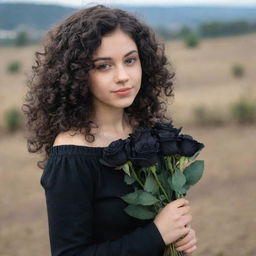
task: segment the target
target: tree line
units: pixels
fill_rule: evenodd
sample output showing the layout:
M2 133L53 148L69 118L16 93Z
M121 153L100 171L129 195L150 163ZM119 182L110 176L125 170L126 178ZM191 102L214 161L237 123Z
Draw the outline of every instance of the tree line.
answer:
M204 38L209 37L219 37L237 35L256 32L256 20L254 21L246 21L240 20L242 21L222 22L215 22L201 23L198 27L194 28L192 28L188 26L183 26L179 29L173 30L167 26L159 26L155 28L157 32L163 39L168 40L178 38L182 38L192 35L190 34L195 34L200 37Z
M163 25L155 27L154 28L159 35L161 37L165 40L178 39L186 39L195 41L197 36L199 38L215 37L219 37L237 35L256 32L256 20L252 22L240 20L242 21L224 22L218 22L202 23L198 26L196 28L192 28L188 26L184 25L177 29L173 29L167 25ZM23 29L23 30L18 32L16 37L13 39L4 40L0 39L0 46L8 45L17 46L25 46L31 44L37 43L40 41L40 37L36 39L31 37L29 32Z

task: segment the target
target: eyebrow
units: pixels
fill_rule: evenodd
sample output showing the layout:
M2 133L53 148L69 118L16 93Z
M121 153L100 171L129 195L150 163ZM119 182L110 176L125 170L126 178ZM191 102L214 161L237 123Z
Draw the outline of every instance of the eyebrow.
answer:
M113 58L109 57L101 57L91 60L94 62L102 60L110 60ZM131 50L133 51L130 51L123 56L126 57L135 52L138 52L135 50Z

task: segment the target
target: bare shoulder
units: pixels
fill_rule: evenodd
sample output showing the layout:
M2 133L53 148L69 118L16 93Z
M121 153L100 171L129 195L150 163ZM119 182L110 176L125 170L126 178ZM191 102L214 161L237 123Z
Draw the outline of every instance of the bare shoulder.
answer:
M84 135L78 132L70 131L66 131L68 132L62 132L57 135L54 142L53 146L68 145L75 145L88 146L88 142L85 140Z

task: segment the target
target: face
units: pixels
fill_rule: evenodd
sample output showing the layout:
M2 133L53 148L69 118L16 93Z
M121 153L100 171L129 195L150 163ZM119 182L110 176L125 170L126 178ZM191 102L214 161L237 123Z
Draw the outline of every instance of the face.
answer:
M102 42L100 46L93 55L94 68L89 71L89 76L90 90L93 96L93 103L95 108L124 108L130 106L133 102L140 88L141 84L142 70L137 47L134 41L126 34L120 30L116 30L113 32L103 37L102 38Z

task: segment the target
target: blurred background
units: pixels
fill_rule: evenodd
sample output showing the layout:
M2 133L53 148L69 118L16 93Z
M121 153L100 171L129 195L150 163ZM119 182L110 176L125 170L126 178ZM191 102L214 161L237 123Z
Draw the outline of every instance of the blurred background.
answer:
M194 256L256 256L255 240L256 220L256 188L255 184L256 158L256 1L217 0L199 1L158 1L157 7L153 1L86 1L42 0L40 1L0 1L0 152L0 256L11 256L50 255L47 217L44 194L39 182L42 172L35 164L42 156L27 153L24 135L24 121L21 108L27 89L26 82L31 73L31 67L34 63L34 52L42 49L40 41L48 29L78 9L99 3L120 7L134 13L154 28L160 39L166 42L166 52L175 74L175 97L169 101L168 112L177 127L182 126L184 131L205 144L205 148L199 158L205 160L205 173L202 180L190 190L188 198L191 202L193 217L193 226L196 230L199 238L198 249Z

